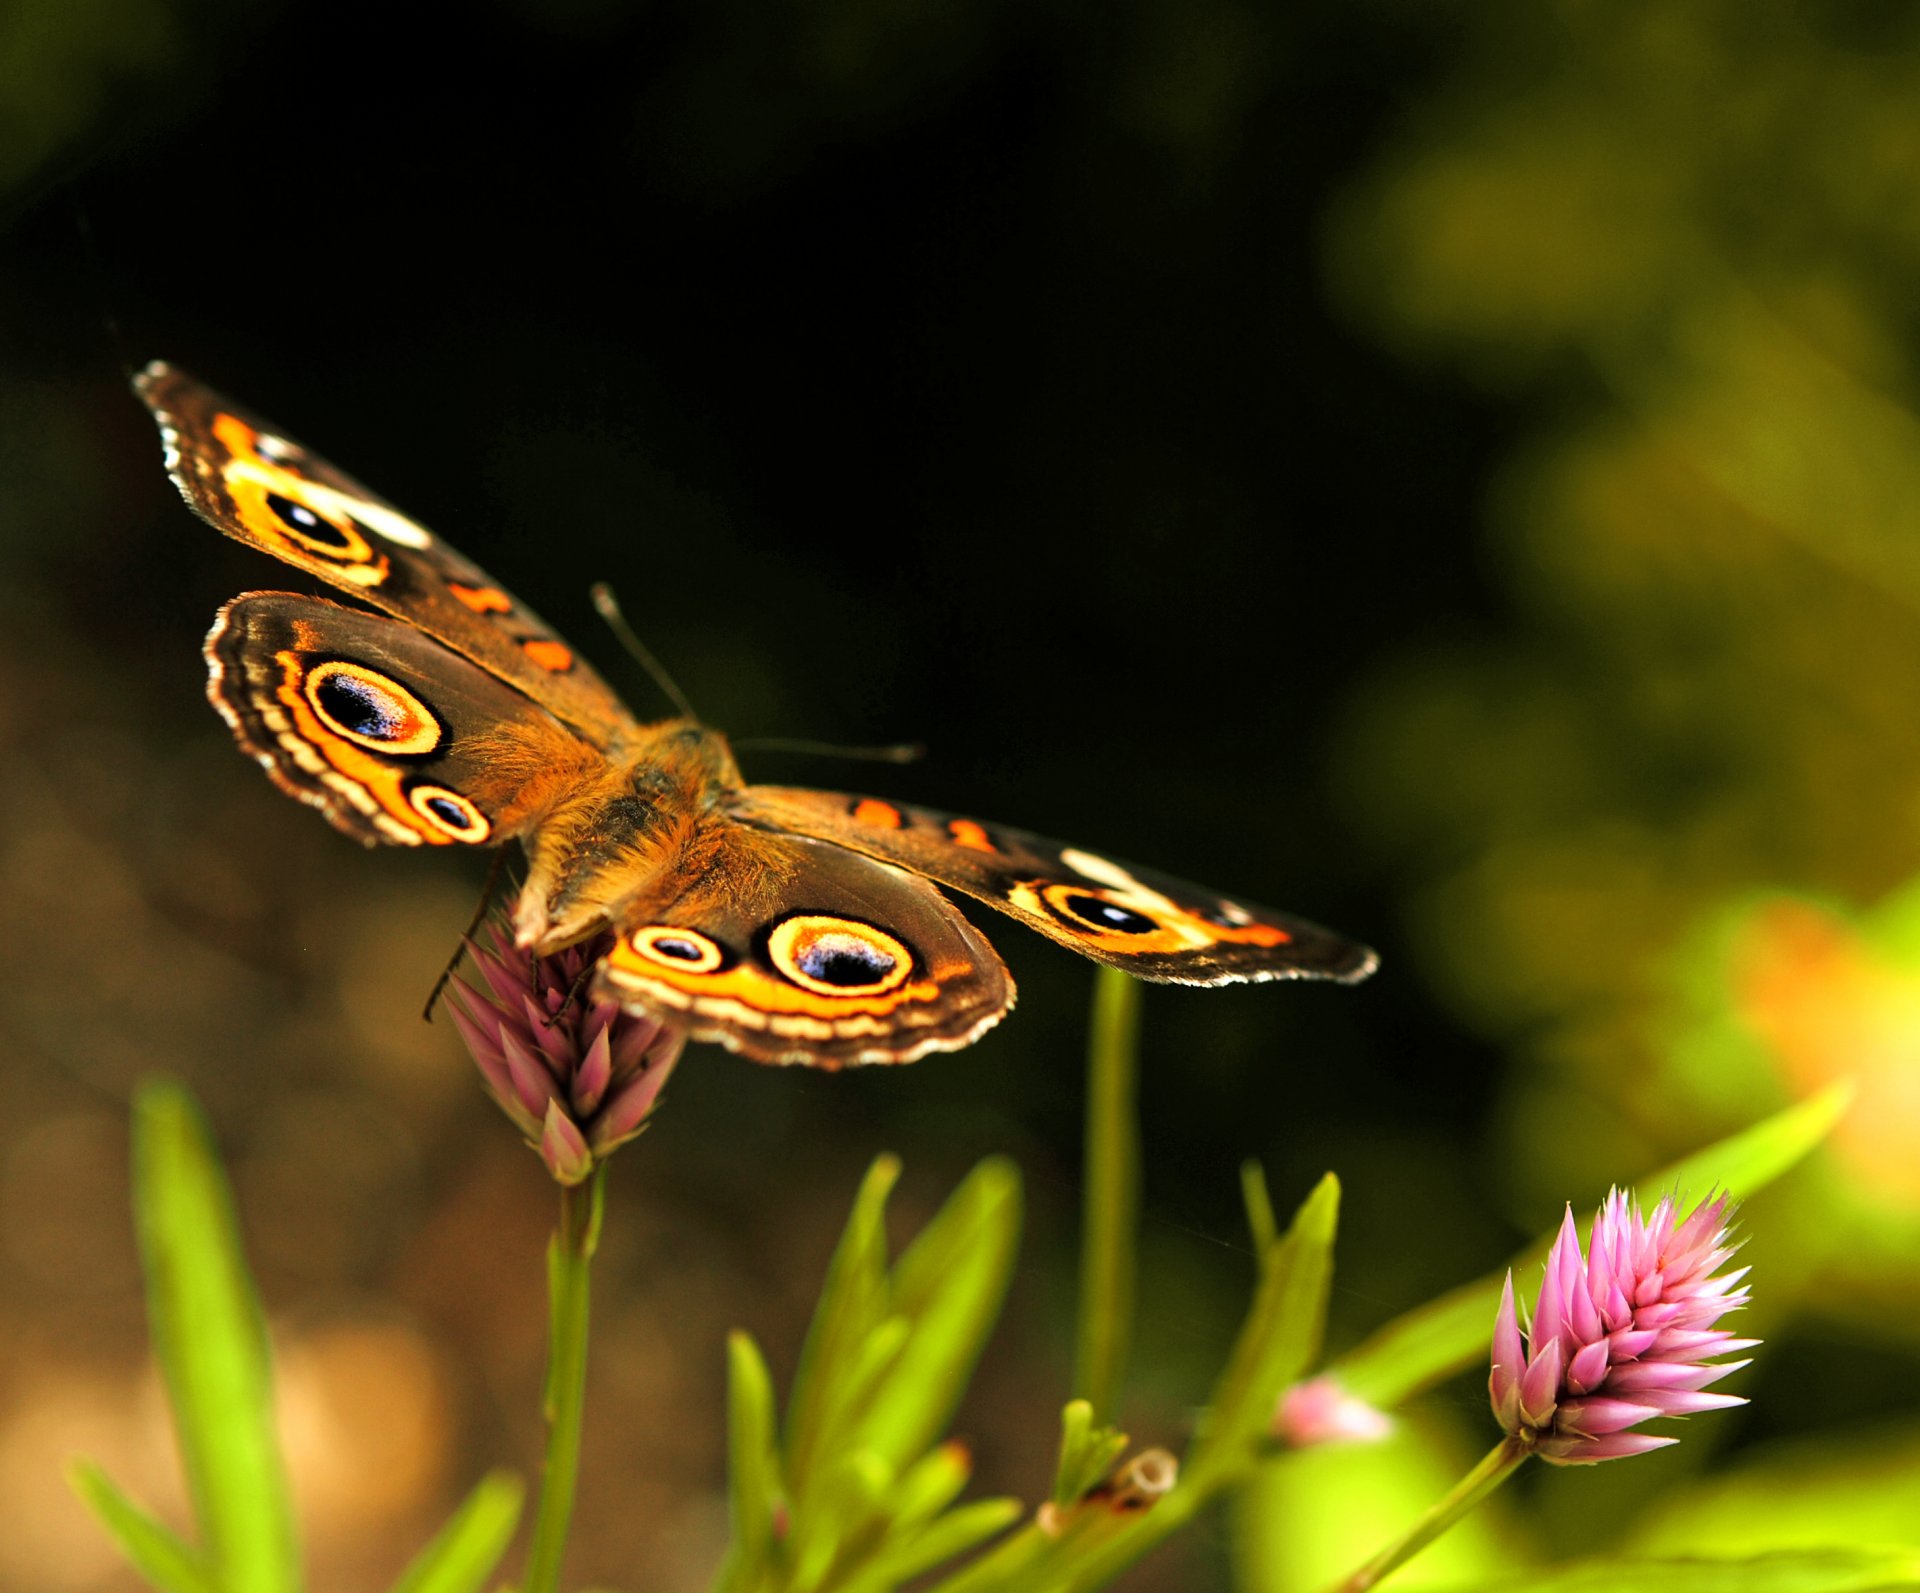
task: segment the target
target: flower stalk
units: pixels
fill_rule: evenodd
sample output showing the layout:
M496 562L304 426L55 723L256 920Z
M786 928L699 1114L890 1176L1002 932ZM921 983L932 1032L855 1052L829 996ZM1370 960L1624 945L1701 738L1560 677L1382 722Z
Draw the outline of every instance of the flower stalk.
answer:
M548 1247L550 1339L543 1403L548 1436L523 1593L556 1593L576 1494L584 1411L589 1321L590 1267L598 1242L604 1210L605 1167L603 1162L584 1185L561 1183L559 1223Z

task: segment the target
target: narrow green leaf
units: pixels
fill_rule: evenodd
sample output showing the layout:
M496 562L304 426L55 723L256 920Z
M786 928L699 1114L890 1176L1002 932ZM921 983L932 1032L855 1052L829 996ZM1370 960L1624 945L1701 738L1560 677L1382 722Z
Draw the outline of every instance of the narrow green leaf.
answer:
M1346 1389L1378 1406L1390 1407L1486 1357L1506 1266L1448 1292L1385 1325L1329 1368ZM1825 1138L1851 1101L1851 1087L1844 1082L1639 1181L1633 1187L1652 1195L1671 1190L1696 1202L1718 1187L1743 1199L1792 1168ZM1558 1225L1519 1254L1511 1264L1517 1277L1540 1265ZM1583 1237L1590 1226L1590 1215L1582 1224Z
M826 1422L838 1381L886 1310L885 1204L901 1170L897 1158L883 1155L875 1160L864 1179L838 1243L802 1351L788 1407L785 1448L787 1482L797 1496L805 1495L826 1434Z
M1016 1259L1021 1219L1021 1185L1017 1169L1005 1159L991 1158L978 1164L903 1254L891 1277L891 1308L908 1327L905 1340L851 1431L850 1443L888 1456L896 1466L905 1466L938 1438L950 1421L1001 1308Z
M837 1589L835 1593L886 1593L971 1549L1020 1520L1024 1508L1017 1499L992 1499L972 1502L941 1516L910 1539L889 1545Z
M162 1593L216 1593L215 1585L197 1552L130 1500L103 1472L88 1462L71 1468L69 1483L102 1523L130 1564Z
M1278 1227L1264 1171L1258 1161L1249 1159L1241 1167L1242 1193L1256 1255L1266 1255L1278 1237Z
M1261 1260L1262 1274L1254 1304L1211 1399L1186 1464L1185 1487L1211 1486L1218 1471L1236 1469L1251 1459L1254 1441L1269 1430L1281 1391L1302 1375L1318 1353L1328 1304L1339 1203L1339 1184L1331 1173L1322 1179L1298 1210L1287 1233L1264 1250Z
M1783 1551L1749 1558L1592 1561L1550 1570L1538 1570L1448 1586L1451 1593L1891 1593L1891 1589L1920 1589L1920 1551L1903 1548L1835 1547Z
M217 1584L254 1593L291 1593L299 1584L295 1534L284 1471L274 1436L268 1343L262 1312L246 1268L229 1191L202 1120L187 1093L174 1084L145 1085L135 1102L134 1171L136 1217L147 1283L150 1330L167 1387L207 1565Z
M772 1381L761 1353L750 1335L737 1331L729 1335L729 1495L731 1519L731 1548L718 1586L729 1589L751 1587L768 1565L780 1495Z
M1074 1384L1075 1395L1087 1399L1099 1420L1111 1420L1115 1414L1131 1341L1135 1302L1140 1163L1138 1112L1139 984L1116 968L1098 967L1089 1045L1084 1154L1082 1244Z
M481 1593L511 1543L521 1513L524 1491L520 1478L498 1470L482 1478L443 1529L410 1564L394 1584L390 1593Z
M913 1532L945 1510L963 1491L971 1475L971 1458L965 1443L953 1441L938 1446L920 1459L901 1477L889 1500L889 1509L895 1532Z

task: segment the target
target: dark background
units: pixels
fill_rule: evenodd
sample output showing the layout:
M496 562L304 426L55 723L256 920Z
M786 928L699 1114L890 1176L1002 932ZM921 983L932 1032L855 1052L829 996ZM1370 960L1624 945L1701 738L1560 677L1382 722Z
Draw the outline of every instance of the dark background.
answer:
M226 596L300 580L212 534L176 500L125 371L164 356L253 406L466 550L588 652L646 718L666 708L591 614L586 587L604 578L708 720L734 733L928 744L908 769L749 754L749 777L868 790L1055 834L1324 920L1380 947L1384 971L1364 989L1149 990L1145 1007L1146 1290L1134 1430L1176 1442L1224 1347L1248 1277L1234 1166L1258 1156L1288 1202L1329 1166L1348 1181L1335 1331L1342 1342L1495 1261L1559 1211L1812 1087L1827 1072L1753 1061L1755 1025L1692 936L1770 889L1863 906L1908 876L1920 841L1904 727L1915 658L1904 478L1834 531L1808 504L1900 455L1897 414L1878 456L1748 329L1753 305L1898 414L1911 344L1906 235L1882 220L1910 171L1893 133L1914 58L1909 25L1863 6L1638 9L1227 4L488 4L363 26L322 5L31 4L0 86L8 231L0 261L0 532L8 979L4 1204L14 1283L1 1313L0 1474L42 1513L0 1574L39 1587L121 1587L56 1477L76 1449L166 1498L165 1438L144 1365L123 1192L122 1102L144 1072L183 1074L206 1100L229 1154L277 1333L314 1564L334 1587L375 1586L483 1464L534 1460L544 1177L479 1095L449 1030L415 1018L481 876L461 859L360 853L253 773L204 704L197 638ZM986 1487L1039 1496L1067 1371L1087 966L1011 926L989 925L1022 987L1016 1016L967 1053L836 1077L690 1054L658 1124L617 1169L577 1574L629 1586L700 1586L721 1544L721 1333L748 1325L786 1370L838 1215L872 1154L901 1151L909 1222L982 1153L1011 1152L1029 1177L1031 1231L1007 1324L964 1416ZM1141 1586L1227 1586L1225 1527L1141 1573ZM1873 1403L1845 1386L1754 1413L1760 1436ZM1566 1492L1540 1505L1551 1550L1587 1547ZM1908 1354L1892 1287L1855 1330ZM1740 470L1784 434L1801 462L1778 482ZM1745 1075L1700 1063L1702 1026L1748 1054ZM1470 1386L1434 1418L1485 1437ZM1882 1239L1905 1272L1913 1241L1897 1199ZM1718 991L1686 1005L1676 965Z

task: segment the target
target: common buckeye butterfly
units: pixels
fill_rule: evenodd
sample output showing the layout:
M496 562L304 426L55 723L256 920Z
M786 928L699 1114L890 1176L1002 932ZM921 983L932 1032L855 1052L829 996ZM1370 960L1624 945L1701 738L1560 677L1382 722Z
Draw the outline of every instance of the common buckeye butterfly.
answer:
M745 783L724 736L688 718L642 725L587 662L483 569L282 432L172 367L154 362L134 382L160 425L170 475L193 509L219 530L344 590L367 609L285 592L247 592L223 606L205 644L211 702L279 786L367 845L495 847L519 840L528 865L510 917L517 945L542 956L611 929L615 939L595 971L592 991L761 1061L818 1065L902 1061L971 1044L1011 1008L1015 987L997 953L935 885L968 894L1087 956L1145 979L1202 985L1306 977L1356 982L1376 966L1371 950L1315 925L1017 830L876 798Z

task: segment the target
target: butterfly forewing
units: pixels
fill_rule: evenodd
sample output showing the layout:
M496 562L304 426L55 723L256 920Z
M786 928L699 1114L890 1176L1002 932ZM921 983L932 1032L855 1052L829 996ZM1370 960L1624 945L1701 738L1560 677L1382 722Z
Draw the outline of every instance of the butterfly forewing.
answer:
M878 799L791 788L751 786L733 797L733 810L743 822L814 835L892 862L983 901L1087 956L1150 980L1204 985L1294 978L1363 979L1377 963L1372 950L1313 923L1214 893L1161 874L1015 829Z
M533 612L476 565L410 518L266 421L171 366L156 361L134 381L161 428L172 479L197 513L228 535L277 557L424 631L540 703L599 746L613 746L634 726L630 715L599 675Z

